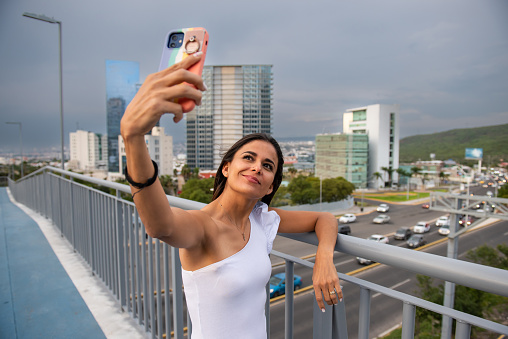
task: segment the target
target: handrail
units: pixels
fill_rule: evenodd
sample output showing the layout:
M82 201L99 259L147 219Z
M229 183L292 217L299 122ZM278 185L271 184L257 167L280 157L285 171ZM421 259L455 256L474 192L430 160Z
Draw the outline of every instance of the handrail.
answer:
M492 293L508 297L508 270L504 270L451 258L436 255L419 251L413 251L401 247L388 245L350 236L340 234L335 249L336 251L370 259L380 263L425 275ZM285 237L317 246L318 242L314 232L303 234L278 234Z
M130 193L129 186L47 166L15 182L9 179L9 186L15 191L12 195L21 197L18 201L52 219L61 232L87 261L94 272L103 279L124 308L151 332L153 338L162 333L161 327L154 329L155 317L160 318L159 307L156 315L153 299L141 297L161 289L154 286L153 272L157 272L156 283L164 276L166 286L165 290L169 290L169 266L173 282L173 294L165 294L165 316L169 316L169 303L173 303L175 338L183 338L182 300L181 281L178 251L162 243L165 263L161 264L160 241L148 237L132 203L120 198L119 192ZM378 243L350 236L340 235L334 250L356 256L365 257L384 264L503 296L508 296L508 271L426 253ZM410 338L414 331L414 307L418 306L458 319L457 331L466 334L460 338L467 338L468 326L473 325L508 334L508 327L436 304L354 277L339 273L340 279L357 285L361 288L360 295L361 306L360 317L360 338L368 338L369 311L371 291L376 291L404 302L403 317L403 338ZM183 209L201 209L205 204L175 197L167 196L171 205ZM317 246L316 233L299 234L279 234L287 238ZM272 254L282 257L286 262L286 270L296 262L311 268L313 264L273 250ZM77 179L116 190L116 197L73 181ZM321 314L320 310L315 308L313 328L319 328ZM346 318L334 317L334 327ZM157 293L157 305L161 305L160 293ZM315 337L320 339L323 332L317 331ZM167 264L169 252L171 250L171 264ZM293 304L288 290L288 303ZM139 263L148 262L148 269ZM331 324L333 318L329 318L327 324ZM291 319L285 324L293 324Z

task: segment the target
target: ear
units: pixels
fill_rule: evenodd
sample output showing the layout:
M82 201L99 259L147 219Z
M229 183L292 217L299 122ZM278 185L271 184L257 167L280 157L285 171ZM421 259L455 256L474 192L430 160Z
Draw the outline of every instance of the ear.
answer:
M265 197L266 195L270 195L273 191L274 186L273 183L272 183L269 188L266 194L265 193Z
M228 177L229 163L228 161L227 164L226 162L222 168L222 174L225 175L223 176L227 178Z

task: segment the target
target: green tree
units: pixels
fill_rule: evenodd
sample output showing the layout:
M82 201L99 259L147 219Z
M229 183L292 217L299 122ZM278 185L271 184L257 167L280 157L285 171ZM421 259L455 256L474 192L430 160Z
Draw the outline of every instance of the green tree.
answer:
M180 197L183 198L204 203L209 203L212 201L213 191L214 178L198 179L192 178L187 181L183 187Z
M508 185L503 185L498 191L498 193L497 197L504 198L508 198Z
M375 184L376 184L375 186L377 187L377 182L378 184L379 179L382 179L382 174L379 172L374 172L372 175L372 176L375 180Z
M293 166L290 166L288 169L288 173L289 173L291 178L294 178L297 173L297 169Z
M173 177L169 175L161 175L159 178L160 181L165 193L168 194L172 195L176 195L176 190L174 182Z
M184 178L185 181L189 180L190 177L192 173L191 174L191 169L189 168L187 164L186 164L182 166L182 168L181 173Z
M323 202L333 202L343 200L347 198L351 195L355 188L353 184L342 177L338 177L336 178L323 180L322 187L322 198Z
M500 312L492 311L497 307L505 307L508 302L508 298L492 294L482 291L456 284L454 305L454 309L476 316L494 320L489 317ZM508 245L502 244L497 246L497 249L484 245L468 252L467 259L486 266L495 267L501 269L508 269ZM415 332L418 333L418 338L422 338L436 335L439 336L442 316L422 308L416 308L416 317ZM434 284L433 279L422 275L417 275L418 284L420 297L431 302L441 305L444 297L444 289L443 284ZM474 327L471 337L478 337L476 332L481 330Z
M319 198L319 186L318 187L317 192L310 179L309 181L307 176L299 175L290 182L288 186L288 191L291 195L291 202L296 205L303 204L311 204L316 202ZM318 186L319 184L319 178L318 181Z

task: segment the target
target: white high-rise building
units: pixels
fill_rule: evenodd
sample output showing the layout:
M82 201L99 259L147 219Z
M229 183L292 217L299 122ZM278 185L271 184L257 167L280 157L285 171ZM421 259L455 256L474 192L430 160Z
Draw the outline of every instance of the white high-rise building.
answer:
M108 152L107 143L107 135L103 135L83 130L78 130L75 132L70 132L70 163L73 168L84 171L103 170L107 169Z
M172 136L165 135L163 127L157 127L157 126L152 129L151 135L148 134L144 136L146 145L151 158L153 160L157 163L159 170L159 175L173 175L173 140ZM122 136L118 135L119 153L120 174L124 174L124 170L126 163L126 158L125 147Z
M376 104L347 110L343 115L343 134L367 134L369 141L369 162L368 171L369 187L375 187L375 179L371 176L377 171L383 175L384 181L389 181L388 176L381 168L390 168L393 170L392 177L392 182L396 182L397 174L395 171L399 166L399 105Z

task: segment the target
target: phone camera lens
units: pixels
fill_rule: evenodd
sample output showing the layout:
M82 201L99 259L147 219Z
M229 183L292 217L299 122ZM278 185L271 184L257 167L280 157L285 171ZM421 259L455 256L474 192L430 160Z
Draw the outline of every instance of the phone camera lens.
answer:
M178 39L178 36L176 35L172 35L171 39L174 41Z
M174 48L175 46L176 48L176 45L173 41L170 45L170 47Z

